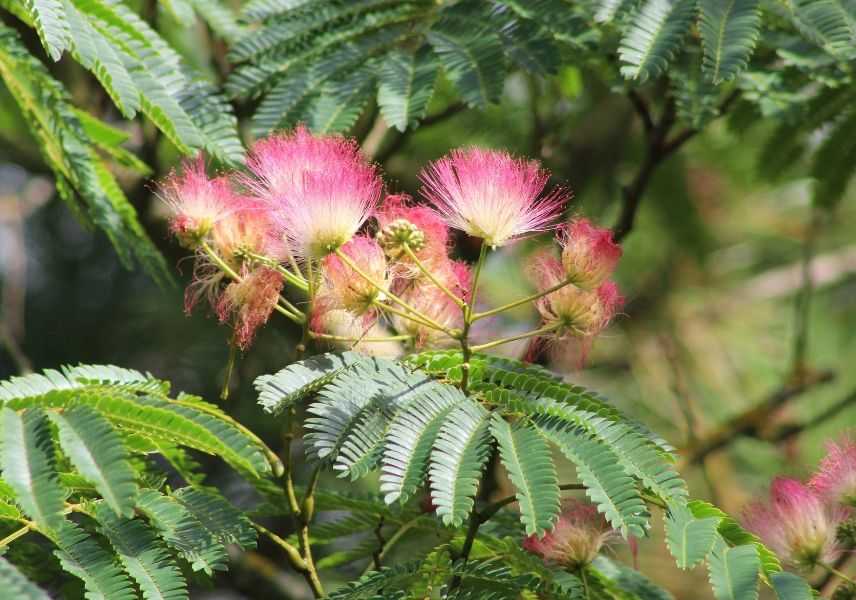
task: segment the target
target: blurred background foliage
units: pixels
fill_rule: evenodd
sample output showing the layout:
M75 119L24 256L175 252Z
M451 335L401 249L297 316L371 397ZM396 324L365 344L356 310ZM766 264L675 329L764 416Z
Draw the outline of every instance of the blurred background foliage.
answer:
M617 277L628 300L624 313L597 343L585 369L576 370L573 357L546 356L554 368L598 391L682 449L692 496L710 499L737 514L746 501L763 494L773 474L807 475L822 453L823 443L856 423L856 237L856 191L852 186L833 212L813 207L808 158L782 162L782 170L770 166L770 139L779 125L737 112L714 122L657 166L627 238ZM113 363L153 373L181 390L215 400L220 394L228 364L227 330L204 310L185 316L180 286L160 286L142 270L125 270L105 234L84 226L57 200L53 178L7 90L0 85L0 336L0 379L22 371L79 363ZM575 192L570 210L611 226L621 213L621 187L633 178L644 158L646 135L637 111L624 93L616 93L601 71L568 64L546 78L513 71L505 81L500 103L469 111L456 98L452 84L441 77L422 128L389 136L371 106L351 129L384 167L390 190L418 195L417 171L452 148L476 144L540 158L558 182ZM114 170L156 248L161 251L180 285L190 281L190 263L169 237L153 183L177 165L181 154L148 123L139 119L120 123L130 139L124 146L153 169L145 176L120 166ZM276 318L235 366L229 398L221 405L277 449L280 426L258 408L251 382L257 375L277 370L293 358L297 331ZM225 46L204 22L185 27L155 3L135 6L191 64L218 82L226 73ZM300 586L264 544L257 553L241 557L237 571L217 579L217 597L257 597L258 589L270 589L270 597L286 597ZM497 305L528 290L522 268L537 239L495 253L485 272L483 302ZM659 539L640 542L639 566L680 598L708 598L704 570L680 574ZM67 57L49 67L79 105L112 122L119 117L91 75ZM242 493L225 467L212 462L212 479L239 501ZM494 327L523 332L536 321L525 308ZM3 21L20 29L28 49L42 54L37 37L3 13ZM329 474L325 485L373 489L372 482L339 483ZM460 253L469 258L476 248L469 239L459 239ZM360 575L354 569L340 573L343 580ZM656 85L646 92L656 99L663 93ZM525 348L511 346L503 351L520 355ZM815 148L822 136L807 140Z

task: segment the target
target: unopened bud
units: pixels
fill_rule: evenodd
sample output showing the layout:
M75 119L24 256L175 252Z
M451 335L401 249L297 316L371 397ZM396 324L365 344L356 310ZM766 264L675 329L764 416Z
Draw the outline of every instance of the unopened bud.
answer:
M396 219L378 232L377 236L377 240L388 256L395 258L399 257L403 252L403 246L406 244L412 251L417 252L425 247L426 242L424 233L415 225L406 219Z

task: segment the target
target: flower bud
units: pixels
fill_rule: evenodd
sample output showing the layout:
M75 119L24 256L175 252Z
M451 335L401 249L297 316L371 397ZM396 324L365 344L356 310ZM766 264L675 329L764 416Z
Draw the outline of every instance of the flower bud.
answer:
M846 510L826 503L818 493L794 479L776 478L771 485L769 503L758 502L749 506L744 513L745 527L756 534L783 559L796 566L809 569L821 562L830 564L840 555L841 549L836 537L838 527L846 518Z
M396 219L379 231L376 239L389 257L395 259L400 258L404 252L403 246L406 244L409 248L415 252L421 251L425 246L425 235L416 225L405 219Z
M856 441L845 439L839 444L830 441L827 445L827 454L822 460L816 473L810 480L809 485L828 501L856 508Z
M545 533L543 537L532 535L523 541L523 548L540 556L548 563L558 565L570 570L580 569L591 563L605 545L618 535L609 525L594 505L581 500L567 499L562 503L562 511L556 524L552 530Z
M611 230L594 227L587 219L580 219L571 222L561 230L560 241L563 247L562 262L567 277L577 286L589 290L596 289L611 276L622 254L621 248L613 242Z

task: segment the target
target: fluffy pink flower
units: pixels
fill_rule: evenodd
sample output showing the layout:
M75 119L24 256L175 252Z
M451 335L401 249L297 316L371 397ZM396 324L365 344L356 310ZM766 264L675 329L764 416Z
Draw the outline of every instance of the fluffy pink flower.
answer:
M278 301L283 284L282 276L274 270L266 268L258 268L243 277L241 281L234 281L225 288L216 306L216 311L221 322L233 321L235 343L244 351L250 346L258 328L267 321Z
M331 340L319 339L318 342L332 347L354 351L362 354L387 358L399 358L403 352L402 344L394 340L384 341L367 341L363 338L380 338L390 336L391 332L381 324L376 321L367 328L361 317L357 317L348 311L340 309L313 312L310 324L312 332L330 334L343 339Z
M837 526L846 519L846 511L839 507L830 506L817 492L794 479L776 478L771 485L769 503L757 502L750 505L744 512L744 524L783 559L796 566L812 568L819 562L832 563L840 554L841 550L836 539Z
M397 291L400 297L416 310L449 329L460 329L463 325L463 316L461 308L427 278L408 281ZM457 342L443 332L399 315L393 314L390 319L397 332L413 336L415 345L419 347L429 347L436 348L452 346ZM453 261L447 261L442 269L436 273L437 278L452 292L465 300L469 297L471 285L471 277L469 269L465 264Z
M330 254L322 260L324 282L317 300L319 310L344 309L357 316L364 315L373 315L376 302L383 296L384 290L376 287L359 274L336 254ZM385 288L387 284L387 262L383 250L375 240L364 236L356 236L342 247L342 252L364 273L374 281Z
M171 210L170 228L181 244L192 249L196 248L216 223L230 215L233 209L234 197L229 181L225 178L210 179L207 175L202 157L185 163L181 174L173 173L160 185L159 194Z
M848 438L843 438L840 443L828 442L827 447L827 454L822 460L817 471L808 484L828 501L856 508L856 442Z
M523 545L525 549L542 557L546 562L570 569L578 569L591 563L605 545L617 536L616 532L612 529L594 505L581 500L567 499L563 502L561 513L555 527L540 538L534 534L524 540Z
M424 194L434 205L450 226L482 239L489 245L495 247L527 234L550 229L560 215L568 194L559 188L543 195L549 174L541 169L539 162L517 159L504 152L474 148L467 150L454 150L450 155L435 162L419 175L424 185Z
M587 219L579 219L571 222L561 229L560 241L563 247L562 262L567 276L577 286L586 289L595 289L611 276L622 254L621 247L613 242L611 230L594 227Z
M232 265L238 262L242 253L267 254L270 245L271 225L267 208L258 202L248 198L235 198L233 202L234 208L229 215L217 222L212 229L211 235L213 246L220 256Z
M394 227L404 222L409 223L418 233L420 242L416 247L411 243L411 247L418 258L429 266L448 257L449 233L446 223L435 211L428 207L411 204L411 198L405 194L387 196L378 210L376 216L380 228L379 237L393 237L387 228ZM400 259L406 261L406 257L399 252L392 258ZM395 239L389 239L389 245L395 250L394 245Z
M561 337L568 334L579 337L590 338L600 333L608 324L623 304L623 300L615 283L610 281L602 284L595 290L585 290L570 284L544 296L536 301L536 306L544 321L545 326L557 325L557 335ZM543 291L552 288L565 280L564 268L559 260L550 255L542 255L535 258L531 270L539 290Z
M375 167L365 161L356 142L337 136L315 137L305 127L299 127L291 133L275 135L259 142L253 148L247 163L255 178L245 178L244 184L271 207L273 218L279 227L282 240L297 258L325 256L351 239L373 212L380 197L382 182Z

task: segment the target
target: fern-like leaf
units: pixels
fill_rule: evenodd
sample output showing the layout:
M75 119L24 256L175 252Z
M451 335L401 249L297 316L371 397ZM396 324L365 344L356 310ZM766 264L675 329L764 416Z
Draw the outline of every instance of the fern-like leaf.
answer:
M699 0L700 16L699 25L704 51L703 67L708 77L715 83L731 80L745 68L759 38L761 21L759 0Z
M137 596L130 579L109 553L79 526L71 522L66 522L55 537L57 548L54 552L64 570L82 580L85 587L87 600L135 600Z
M361 360L359 355L350 352L321 354L289 365L275 374L259 376L253 383L259 395L258 402L266 412L278 414L285 410L304 398L316 392L332 380L344 369Z
M108 506L102 503L96 506L95 513L101 533L108 539L128 574L132 577L139 587L145 600L183 600L189 598L185 579L164 544L157 538L153 529L140 519L128 519L116 516Z
M368 102L374 94L376 65L369 64L365 67L354 71L341 79L329 81L325 84L317 100L309 111L309 120L310 128L317 133L322 134L347 131L354 125Z
M450 414L441 428L431 453L429 475L432 501L436 507L436 514L441 517L445 524L457 527L467 518L472 510L482 470L489 456L491 447L489 427L491 414L479 404L470 400L461 403Z
M713 548L715 541L719 538L717 531L721 519L715 516L698 519L684 506L677 505L671 507L666 518L666 541L672 555L676 560L678 567L682 569L690 569L703 560Z
M55 471L54 449L47 417L42 410L35 408L29 409L20 414L5 407L0 414L2 421L2 454L0 458L4 480L15 492L17 502L39 527L49 531L58 529L64 521L63 512L64 493Z
M848 185L856 171L856 111L851 108L850 112L840 119L815 153L812 169L812 174L815 179L813 201L815 205L827 209L834 209L843 198Z
M809 38L831 54L843 59L853 59L856 55L856 10L847 8L842 0L793 0L790 4L792 8L796 26Z
M0 555L0 586L8 597L18 600L52 600L48 594L26 578L14 565Z
M603 577L611 581L619 587L623 594L633 594L630 598L641 600L676 600L669 592L655 584L639 571L633 568L624 565L619 562L601 555L595 559L592 565Z
M491 423L491 431L498 444L500 459L517 491L516 496L527 535L541 535L553 526L558 516L560 507L560 491L558 485L558 479L548 443L534 427L525 420L519 420L510 425L501 415L494 413Z
M435 58L428 46L424 45L414 52L395 51L388 53L378 72L378 92L377 99L382 115L389 125L403 131L415 124L425 116L434 90L438 69Z
M760 563L756 548L752 545L729 547L721 539L714 548L708 560L709 577L714 594L717 600L757 600Z
M773 573L770 577L771 584L776 593L778 600L811 600L815 597L812 588L804 579L793 573L782 571L783 572Z
M74 466L86 479L90 480L107 503L117 515L128 517L132 516L138 490L133 469L128 459L129 457L118 434L107 420L89 406L76 406L67 411L52 414L51 418L58 428L60 445Z
M619 50L619 56L625 64L620 71L627 79L637 79L643 82L664 72L689 28L695 16L695 0L648 0L632 21L632 25L623 38Z
M196 517L215 539L224 544L235 544L244 549L256 548L257 532L246 515L234 507L224 498L212 490L187 487L176 490L172 496L185 505L189 512Z
M328 596L328 600L364 600L368 599L391 600L394 596L387 595L395 590L407 590L418 575L421 561L414 561L396 565L392 567L383 568L379 571L371 571L362 576L358 581L350 583L332 593ZM385 590L383 595L379 594Z
M69 49L70 43L70 31L68 18L65 12L62 0L25 0L24 4L45 49L54 61L58 61L65 50Z

